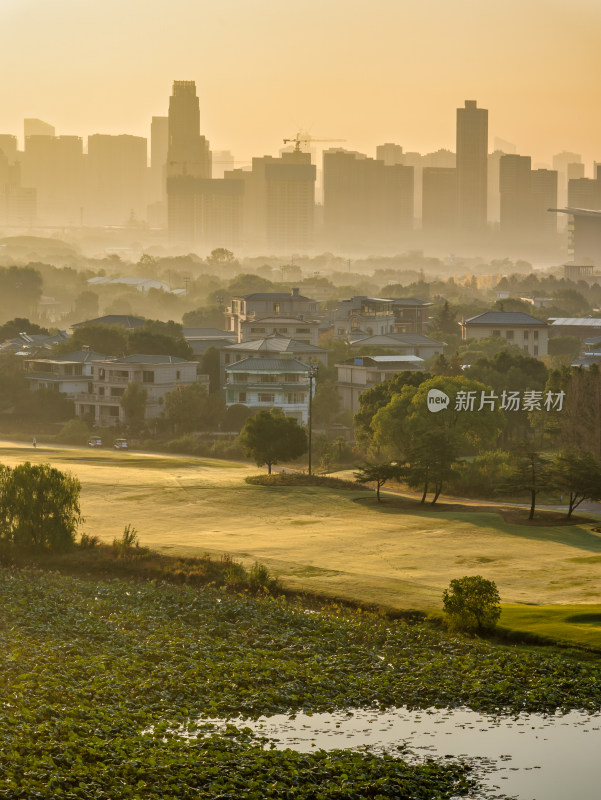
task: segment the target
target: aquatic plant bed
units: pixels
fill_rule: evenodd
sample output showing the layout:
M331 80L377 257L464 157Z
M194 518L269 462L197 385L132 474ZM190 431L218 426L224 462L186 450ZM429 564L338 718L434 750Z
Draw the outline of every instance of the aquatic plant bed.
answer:
M447 798L470 793L469 769L462 763L410 765L391 755L338 750L309 753L273 750L255 733L234 728L185 740L171 732L201 717L238 718L290 712L330 712L349 708L428 707L468 706L489 713L567 709L598 710L601 704L601 667L596 661L579 662L449 637L427 627L334 607L315 614L281 599L258 599L153 582L89 581L38 571L0 570L0 700L0 798L36 797L53 798L257 798Z

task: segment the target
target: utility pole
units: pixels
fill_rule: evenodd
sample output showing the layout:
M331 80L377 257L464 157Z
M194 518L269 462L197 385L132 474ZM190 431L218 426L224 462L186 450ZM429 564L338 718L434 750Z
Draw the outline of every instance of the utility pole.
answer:
M313 380L317 377L318 368L316 364L311 364L309 367L309 402L308 431L308 474L312 475L312 408Z

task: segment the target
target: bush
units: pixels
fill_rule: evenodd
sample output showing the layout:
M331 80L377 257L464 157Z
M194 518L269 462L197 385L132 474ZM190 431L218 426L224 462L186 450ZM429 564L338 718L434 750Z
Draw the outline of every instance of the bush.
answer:
M461 461L454 464L449 482L449 487L452 492L459 496L490 498L499 493L499 487L506 485L513 471L510 453L503 451L497 450L482 453L472 460L468 461Z
M74 545L77 527L82 521L79 503L81 484L77 479L46 464L36 465L26 462L13 468L0 465L0 539L12 547L25 550L45 549L50 550L64 550Z
M70 444L85 445L89 436L89 429L86 423L79 419L75 418L65 423L56 438L58 441Z
M494 630L501 613L500 602L500 597L495 583L478 575L451 580L449 587L443 593L443 606L451 629L460 631L480 634Z

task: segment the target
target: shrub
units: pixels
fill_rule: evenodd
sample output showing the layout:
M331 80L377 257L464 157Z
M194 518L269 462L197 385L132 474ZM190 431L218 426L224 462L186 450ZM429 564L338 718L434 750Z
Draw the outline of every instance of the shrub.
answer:
M74 418L65 423L56 438L58 441L71 444L82 445L86 444L89 433L89 429L86 423L79 419Z
M500 597L495 583L478 575L451 580L449 587L443 593L443 606L451 629L480 634L494 630L501 613L500 602Z
M81 484L76 478L46 464L34 465L26 462L13 468L0 465L0 538L11 547L27 550L43 549L52 550L64 550L74 545L77 527L82 521L79 503Z

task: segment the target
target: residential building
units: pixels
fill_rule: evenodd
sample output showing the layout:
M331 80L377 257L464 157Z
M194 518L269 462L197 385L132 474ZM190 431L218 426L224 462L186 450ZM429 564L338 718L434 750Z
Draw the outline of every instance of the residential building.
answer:
M87 392L92 378L92 366L94 361L106 361L111 359L105 355L97 353L88 348L83 350L65 354L35 358L26 360L25 365L26 369L25 376L29 383L30 390L34 391L43 388L65 394L73 398L81 393Z
M460 230L469 233L482 233L487 228L487 167L488 143L488 110L477 108L477 101L466 100L463 108L457 109L456 149L458 220Z
M334 318L334 338L348 338L352 336L371 336L389 333L393 333L395 325L394 301L389 298L380 298L364 296L354 296L347 300L339 301Z
M424 334L428 327L429 321L429 314L428 310L433 302L420 300L416 298L393 298L394 328L394 333L413 333Z
M548 320L550 337L565 336L571 336L579 338L586 344L588 339L592 340L588 344L595 346L595 349L600 349L598 344L597 337L601 336L601 318L591 317L584 317L582 318L551 318Z
M4 341L0 343L0 353L9 353L21 356L40 356L42 353L48 355L58 344L62 344L70 338L65 331L60 331L55 334L29 334L26 332L20 332L16 337Z
M136 328L143 327L147 319L128 315L105 315L101 317L72 324L71 328L76 329L76 328L88 325L120 326L130 330Z
M184 327L182 334L187 343L190 345L195 356L202 356L210 347L214 347L219 350L238 341L236 335L230 332L214 328L188 328Z
M425 335L416 333L390 333L385 334L354 338L350 341L353 349L361 349L365 352L366 348L375 349L386 349L397 355L408 355L420 357L424 360L444 353L446 343L437 341Z
M146 138L124 134L116 135L95 134L88 137L88 153L86 158L87 194L83 215L83 223L87 225L112 226L124 226L131 222L145 220L147 208L147 142Z
M119 358L92 361L92 373L88 380L87 391L75 396L76 416L91 417L96 425L109 425L126 422L121 403L121 399L130 383L140 384L146 392L147 399L145 419L154 419L163 411L165 395L179 387L191 385L197 382L198 363L171 356L138 354Z
M336 365L338 375L336 385L342 400L343 408L355 414L360 410L360 396L363 392L403 371L424 370L424 359L414 355L388 355L386 356L362 356L348 359Z
M462 336L464 340L494 337L502 337L510 343L515 345L532 356L537 357L548 355L548 344L549 328L547 323L522 312L506 312L490 311L461 322Z
M298 288L293 288L289 293L281 292L272 293L268 292L251 293L243 296L234 296L225 312L226 330L236 334L239 342L244 340L244 334L249 338L263 338L268 332L263 320L274 319L276 328L280 317L295 320L300 323L310 319L318 311L318 303L314 300L301 295ZM291 334L293 338L298 338L296 331L280 331ZM252 331L253 327L264 329ZM301 327L311 327L309 324ZM272 329L269 333L277 332ZM308 333L303 333L303 338Z
M308 420L310 382L309 377L309 366L293 358L260 358L250 357L225 367L226 381L225 386L227 407L240 404L256 410L278 408L287 416L291 417L301 424L307 424ZM313 380L313 393L316 386Z
M382 249L401 246L406 236L413 228L414 204L414 184L413 167L398 164L388 165L385 161L369 158L364 154L336 149L324 151L323 162L324 186L324 238L327 246L335 250L352 248L359 251L374 247Z
M425 167L422 172L422 229L426 235L450 234L455 232L457 225L457 168L443 167Z
M282 252L292 252L307 249L313 245L314 231L316 166L311 163L311 153L295 152L283 152L279 158L268 156L252 159L251 170L243 169L224 170L224 180L237 182L242 199L242 240L247 247L273 247Z
M301 316L297 317L277 317L263 317L259 319L250 319L240 323L240 342L246 342L256 339L261 339L276 334L293 338L298 342L318 346L320 324L318 320L307 319Z
M304 341L299 341L279 333L274 333L259 339L247 340L233 344L225 345L220 348L220 364L223 382L226 367L246 358L272 358L292 357L304 363L311 361L318 361L327 367L328 359L328 352L324 349Z

